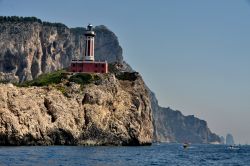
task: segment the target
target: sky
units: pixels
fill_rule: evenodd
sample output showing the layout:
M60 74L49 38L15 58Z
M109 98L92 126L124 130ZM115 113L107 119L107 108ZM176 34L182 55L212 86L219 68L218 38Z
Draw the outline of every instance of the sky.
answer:
M226 133L232 133L237 143L245 144L246 143L250 144L250 125L249 121L250 115L250 3L246 0L125 0L74 0L70 1L62 0L0 0L0 15L9 16L15 15L20 16L36 16L44 21L57 22L61 22L65 24L69 27L82 27L90 23L94 25L105 25L118 36L119 42L123 49L123 55L125 60L136 70L140 72L149 88L155 92L161 106L170 107L175 110L179 110L185 115L194 115L199 118L206 120L210 129L214 132L225 137Z

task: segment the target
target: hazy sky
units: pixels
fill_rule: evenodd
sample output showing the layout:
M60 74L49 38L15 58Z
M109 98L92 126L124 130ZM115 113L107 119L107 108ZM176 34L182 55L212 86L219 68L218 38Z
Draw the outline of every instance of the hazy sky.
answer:
M182 111L184 115L194 114L196 116L207 121L209 126L212 131L224 136L229 132L232 133L238 143L250 143L250 26L250 6L248 0L104 0L36 0L0 0L0 15L35 16L45 21L57 22L61 22L70 27L85 26L89 23L96 25L104 24L115 33L118 37L124 53L124 58L131 66L142 74L146 83L156 94L161 106L169 107Z

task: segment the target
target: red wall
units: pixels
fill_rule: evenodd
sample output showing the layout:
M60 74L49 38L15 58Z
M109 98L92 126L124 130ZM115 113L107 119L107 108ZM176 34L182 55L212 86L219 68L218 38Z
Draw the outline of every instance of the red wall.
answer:
M80 61L76 62L72 62L70 68L70 72L77 72L94 73L108 73L108 63L106 62L93 62Z

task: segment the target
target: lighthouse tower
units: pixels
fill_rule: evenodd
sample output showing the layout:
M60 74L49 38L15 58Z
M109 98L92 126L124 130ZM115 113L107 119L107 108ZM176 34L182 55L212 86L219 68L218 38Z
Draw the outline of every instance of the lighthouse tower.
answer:
M89 24L87 27L87 30L84 35L86 36L86 48L84 58L85 61L94 61L94 42L95 32L93 30L93 25Z
M94 56L94 41L95 33L91 24L89 24L85 33L84 34L86 38L85 52L83 56L83 59L80 59L72 60L69 69L70 72L77 73L108 73L108 65L107 61L95 61Z

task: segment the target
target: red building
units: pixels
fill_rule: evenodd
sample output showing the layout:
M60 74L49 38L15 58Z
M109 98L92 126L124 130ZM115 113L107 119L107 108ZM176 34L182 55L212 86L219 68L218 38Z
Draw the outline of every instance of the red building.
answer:
M70 72L75 72L94 73L108 73L108 63L105 61L95 61L94 58L94 41L95 33L93 30L93 26L89 24L87 27L87 30L84 35L86 36L86 46L85 53L82 60L72 60L71 63L70 68Z
M72 60L70 68L70 72L77 72L94 73L108 73L108 65L106 61L102 62L90 61L88 61Z

